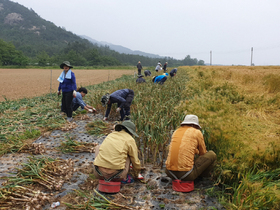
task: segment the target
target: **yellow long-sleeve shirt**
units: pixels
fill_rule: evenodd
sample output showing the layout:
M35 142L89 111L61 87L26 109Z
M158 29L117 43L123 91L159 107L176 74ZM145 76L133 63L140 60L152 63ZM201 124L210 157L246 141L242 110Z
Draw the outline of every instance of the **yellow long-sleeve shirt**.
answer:
M133 166L134 171L135 170L140 170L141 168L140 162L138 158L138 149L135 141L132 136L123 130L119 132L115 131L108 135L100 146L98 155L95 159L94 161L94 165L110 169L120 170L125 168L125 165L127 157L129 157Z
M166 162L166 167L168 170L175 171L189 171L193 168L194 162L194 158L195 154L203 155L207 152L203 136L200 130L194 128L186 125L184 125L179 128L173 133L171 143L170 143L168 156Z

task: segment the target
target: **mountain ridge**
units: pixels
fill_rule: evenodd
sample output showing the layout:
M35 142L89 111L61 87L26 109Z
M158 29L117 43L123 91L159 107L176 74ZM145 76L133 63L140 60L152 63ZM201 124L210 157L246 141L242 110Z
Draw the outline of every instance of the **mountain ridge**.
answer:
M121 45L117 45L103 41L98 41L88 36L84 35L78 35L82 38L89 40L91 43L96 44L99 46L109 46L109 48L117 52L126 54L130 54L144 56L154 58L164 58L164 56L162 56L155 54L147 53L142 51L136 50L132 50L128 48Z

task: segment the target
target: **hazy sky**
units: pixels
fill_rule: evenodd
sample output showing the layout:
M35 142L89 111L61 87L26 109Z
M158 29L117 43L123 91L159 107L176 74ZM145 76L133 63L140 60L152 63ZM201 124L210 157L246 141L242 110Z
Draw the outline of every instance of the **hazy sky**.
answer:
M253 64L258 65L280 65L280 0L167 0L12 0L26 7L31 8L41 17L78 35L86 35L98 41L105 41L117 45L121 45L132 50L138 50L163 56L169 56L178 59L182 59L189 55L210 64L210 51L212 51L212 63L228 65L251 65L251 50L253 46Z

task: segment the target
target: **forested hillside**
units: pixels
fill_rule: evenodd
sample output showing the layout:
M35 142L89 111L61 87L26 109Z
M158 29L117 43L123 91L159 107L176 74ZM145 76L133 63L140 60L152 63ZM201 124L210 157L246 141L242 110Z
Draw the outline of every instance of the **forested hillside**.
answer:
M0 40L2 45L13 47L18 53L22 53L23 58L22 62L15 62L8 59L13 57L12 55L6 56L12 51L4 51L3 48L0 52L0 65L38 65L42 66L49 65L56 65L62 61L60 60L67 60L71 61L71 64L78 66L106 66L129 65L136 65L140 59L144 66L154 66L158 62L159 58L152 58L138 55L134 55L119 53L110 49L108 46L98 46L93 44L87 40L82 38L75 34L55 25L54 23L43 19L34 11L14 2L7 0L0 0ZM192 59L189 55L183 60L177 60L169 57L165 58L160 58L163 62L168 61L169 66L188 65L204 65L204 61L195 59Z

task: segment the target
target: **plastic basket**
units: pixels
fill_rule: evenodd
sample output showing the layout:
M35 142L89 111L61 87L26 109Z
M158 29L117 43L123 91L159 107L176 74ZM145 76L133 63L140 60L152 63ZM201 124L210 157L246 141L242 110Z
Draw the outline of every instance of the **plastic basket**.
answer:
M100 192L111 193L118 193L120 191L121 183L122 182L111 182L113 181L107 182L103 180L99 180L99 184L98 189Z
M178 180L173 180L172 183L172 188L174 191L181 192L190 192L194 190L194 181L183 181L176 179Z

